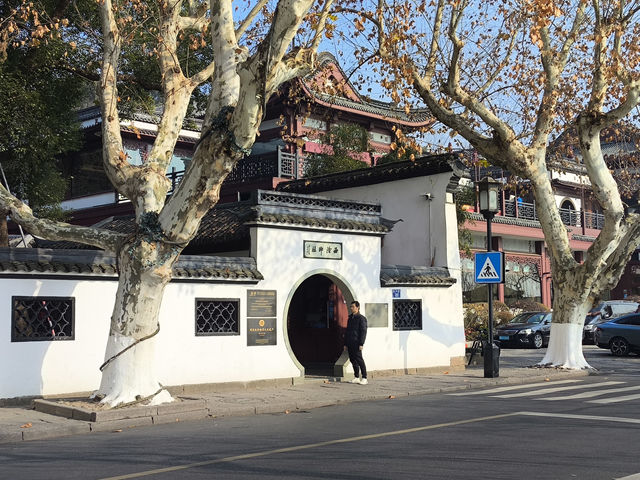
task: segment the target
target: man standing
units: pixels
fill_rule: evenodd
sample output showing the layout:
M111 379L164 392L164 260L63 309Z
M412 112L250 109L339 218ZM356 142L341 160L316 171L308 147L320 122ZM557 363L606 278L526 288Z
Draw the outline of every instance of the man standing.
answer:
M360 305L358 301L353 301L350 306L351 315L349 315L347 327L345 335L345 342L344 349L348 351L349 358L353 366L355 378L351 381L354 383L364 385L368 384L366 366L362 354L363 346L365 342L367 331L367 319L359 313ZM362 374L362 379L360 379L360 371Z

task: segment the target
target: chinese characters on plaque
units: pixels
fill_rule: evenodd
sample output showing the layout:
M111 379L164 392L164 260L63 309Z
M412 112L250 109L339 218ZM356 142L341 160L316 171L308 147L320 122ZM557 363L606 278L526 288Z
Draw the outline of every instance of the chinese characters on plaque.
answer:
M342 243L330 242L304 241L304 258L342 260Z
M276 320L277 292L274 290L247 290L247 346L276 345Z

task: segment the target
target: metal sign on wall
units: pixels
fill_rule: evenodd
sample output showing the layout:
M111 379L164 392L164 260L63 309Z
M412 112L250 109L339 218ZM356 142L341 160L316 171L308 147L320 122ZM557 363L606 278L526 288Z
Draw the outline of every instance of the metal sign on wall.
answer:
M276 336L276 318L247 318L247 346L276 345L277 341Z
M341 260L343 251L342 243L336 242L329 242L307 241L305 239L304 243L303 252L304 258L323 259Z
M277 341L276 335L277 331L277 294L276 290L247 290L247 346L276 345Z

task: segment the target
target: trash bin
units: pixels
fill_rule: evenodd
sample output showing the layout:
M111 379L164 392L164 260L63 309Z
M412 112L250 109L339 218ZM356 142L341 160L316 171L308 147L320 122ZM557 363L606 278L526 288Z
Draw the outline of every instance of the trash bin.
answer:
M500 347L493 342L490 346L487 341L483 341L484 372L484 378L494 378L499 377L499 365Z

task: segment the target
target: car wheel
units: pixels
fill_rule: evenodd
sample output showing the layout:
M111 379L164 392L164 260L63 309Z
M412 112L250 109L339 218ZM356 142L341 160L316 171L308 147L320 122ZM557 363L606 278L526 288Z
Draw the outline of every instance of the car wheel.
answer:
M541 334L539 333L535 333L533 337L532 342L534 348L538 349L542 348L543 344L543 338Z
M610 349L613 355L618 356L624 356L628 355L630 350L629 348L629 344L624 338L620 337L614 337L610 342Z

